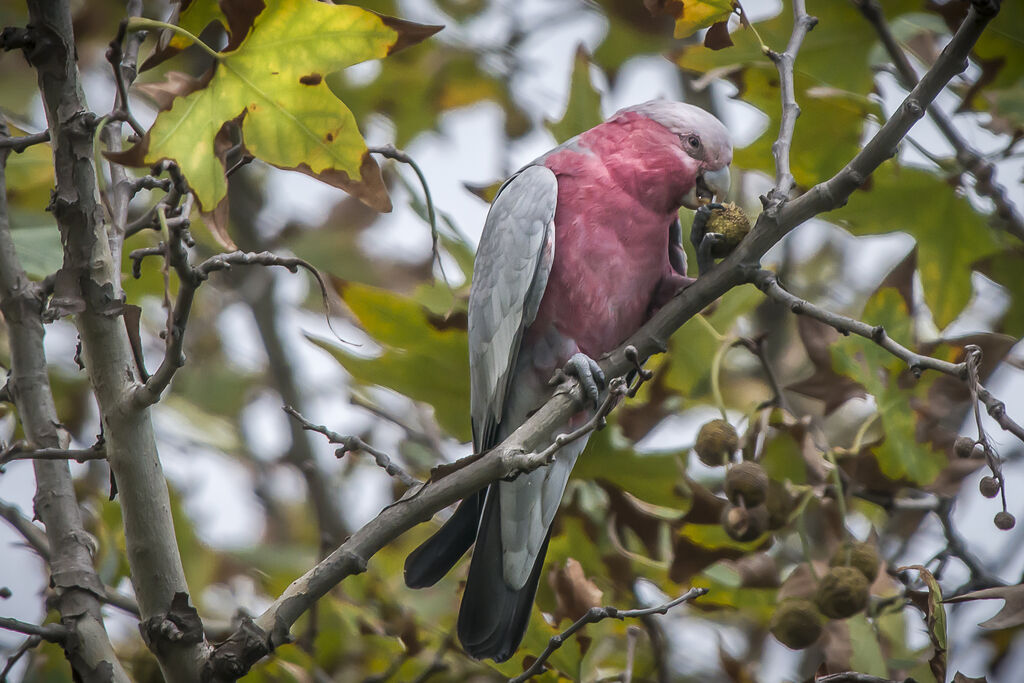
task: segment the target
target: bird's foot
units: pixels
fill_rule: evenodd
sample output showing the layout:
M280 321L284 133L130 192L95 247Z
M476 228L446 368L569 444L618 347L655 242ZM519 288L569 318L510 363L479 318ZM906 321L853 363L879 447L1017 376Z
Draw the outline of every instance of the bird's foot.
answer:
M591 401L595 409L599 406L600 392L606 385L606 378L598 363L587 355L581 352L576 352L568 361L563 370L564 374L575 377L579 382L585 394Z
M707 223L714 209L724 210L724 206L719 203L709 203L698 208L695 215L691 229L690 240L697 252L698 270L698 276L706 274L714 265L714 253L717 246L725 241L725 237L719 233L707 231Z

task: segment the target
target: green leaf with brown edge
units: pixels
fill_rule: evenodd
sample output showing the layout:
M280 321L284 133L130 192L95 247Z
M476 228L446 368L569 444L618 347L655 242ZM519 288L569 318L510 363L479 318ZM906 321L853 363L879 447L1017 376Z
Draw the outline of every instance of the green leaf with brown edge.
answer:
M366 60L380 58L430 36L440 29L378 15L354 6L336 6L309 0L278 0L261 12L239 47L219 54L215 72L203 87L175 98L170 109L161 113L142 141L131 149L108 157L121 163L142 166L167 158L178 162L204 213L212 213L225 198L227 189L225 170L215 148L215 138L227 122L241 120L241 131L248 152L278 168L298 170L347 191L381 212L390 210L390 202L376 164L370 156L350 109L332 94L324 82L325 75Z
M466 441L471 438L469 413L468 343L465 330L457 326L443 325L421 305L412 300L388 291L348 282L338 292L362 326L384 349L380 356L368 358L332 342L307 335L309 340L327 351L345 367L355 380L362 384L383 386L433 406L438 424L455 438Z
M674 31L674 37L678 39L687 37L699 30L728 19L733 12L735 4L733 0L645 0L645 5L655 14L666 14L673 17L675 22Z
M998 246L984 216L973 209L967 199L961 196L941 178L924 170L899 166L891 162L882 165L871 177L871 188L853 193L846 206L826 215L826 219L843 226L855 235L869 235L903 231L917 239L918 260L925 301L940 328L945 328L963 309L971 297L971 269L975 262L996 252Z
M904 368L903 362L873 342L858 336L840 338L831 348L832 360L836 371L849 377L861 384L875 398L879 419L885 432L885 441L873 450L884 476L894 480L906 479L921 484L927 484L934 480L947 462L946 454L934 450L930 445L918 442L916 435L917 420L911 406L911 400L926 398L928 388L935 378L934 373L921 379L910 389L901 388L898 379ZM889 337L905 345L910 343L912 324L904 300L896 289L887 287L879 290L868 302L861 317L871 325L881 325Z
M566 111L558 122L547 122L546 126L558 143L562 143L576 135L601 123L603 119L601 112L601 95L592 85L590 75L591 62L585 49L581 46L576 50Z
M867 94L873 89L873 77L869 61L869 53L877 38L874 29L851 3L843 2L815 3L811 10L819 20L817 26L805 37L794 70L816 85L830 86L849 92ZM702 73L713 71L720 73L752 66L771 66L770 60L762 52L761 45L753 31L743 30L730 34L736 45L728 50L711 51L698 44L685 46L674 57L677 64L686 70ZM754 25L768 47L782 52L792 33L793 19L791 11L780 7L780 14ZM891 16L918 9L921 3L916 0L891 0L886 3L886 13ZM801 117L798 129L806 117Z

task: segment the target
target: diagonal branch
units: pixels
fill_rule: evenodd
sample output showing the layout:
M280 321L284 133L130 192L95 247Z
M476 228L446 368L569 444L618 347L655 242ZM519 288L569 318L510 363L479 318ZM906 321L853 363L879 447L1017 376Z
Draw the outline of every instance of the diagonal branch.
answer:
M640 618L657 614L665 614L671 609L685 602L689 602L704 595L709 592L707 588L692 588L684 594L666 603L648 608L625 610L620 610L612 606L590 608L586 613L562 632L550 638L548 645L538 658L520 675L510 679L509 683L522 683L541 673L548 658L572 636L586 625L596 623L608 618L612 618L622 620L628 618Z
M540 466L543 461L535 453L550 444L550 436L586 403L582 390L576 384L571 390L557 392L511 435L488 453L449 476L428 483L382 511L321 562L294 581L257 620L249 620L215 650L209 661L214 681L236 680L261 658L288 640L290 627L310 606L347 576L365 571L370 557L401 534L443 508L493 482L519 472L525 464ZM602 358L601 367L607 377L621 376L635 368L626 349L631 346L641 360L665 350L671 334L726 291L747 281L767 250L804 221L842 205L878 166L891 157L898 144L950 79L966 67L969 52L997 11L999 4L977 0L942 54L896 112L842 171L792 201L768 201L752 232L731 255L673 298L619 348Z
M37 636L49 642L63 643L69 635L69 629L63 626L56 624L48 624L38 625L7 617L0 617L0 628L17 632L33 636Z
M964 170L973 175L976 181L975 188L978 193L989 198L994 203L996 216L1004 223L1007 231L1024 242L1024 220L1014 204L1009 200L1005 188L996 181L994 164L973 148L957 129L948 115L936 105L930 105L927 112L942 134L954 148L957 160ZM878 0L856 0L857 7L875 29L884 47L889 54L895 67L895 74L904 88L910 91L917 83L918 79L916 71L907 55L891 31Z

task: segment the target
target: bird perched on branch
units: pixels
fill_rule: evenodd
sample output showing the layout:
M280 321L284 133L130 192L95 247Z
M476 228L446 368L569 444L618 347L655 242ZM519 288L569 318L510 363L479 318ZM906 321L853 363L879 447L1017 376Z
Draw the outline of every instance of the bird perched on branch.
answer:
M476 257L469 306L471 413L475 453L499 444L551 395L549 380L560 368L578 379L588 397L597 405L605 378L594 359L617 347L678 291L689 283L678 215L679 207L695 208L728 191L732 150L726 129L716 117L693 105L657 100L622 109L605 122L573 138L524 167L502 185L489 211ZM515 652L527 627L554 519L571 470L587 439L583 438L562 447L551 464L509 481L497 482L464 499L444 526L407 557L404 579L409 587L427 587L439 580L475 542L458 621L458 636L469 655L503 661ZM702 273L713 263L711 254L719 236L705 233L705 220L695 220L692 235ZM587 416L582 412L550 437L583 423Z

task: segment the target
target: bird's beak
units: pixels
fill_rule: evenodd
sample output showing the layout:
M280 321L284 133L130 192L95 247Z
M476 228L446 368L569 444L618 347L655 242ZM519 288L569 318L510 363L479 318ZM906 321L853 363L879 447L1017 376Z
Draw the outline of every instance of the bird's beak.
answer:
M724 199L730 187L731 180L728 166L715 170L705 170L698 174L693 188L683 197L682 205L690 209L695 209L716 199L720 201Z

